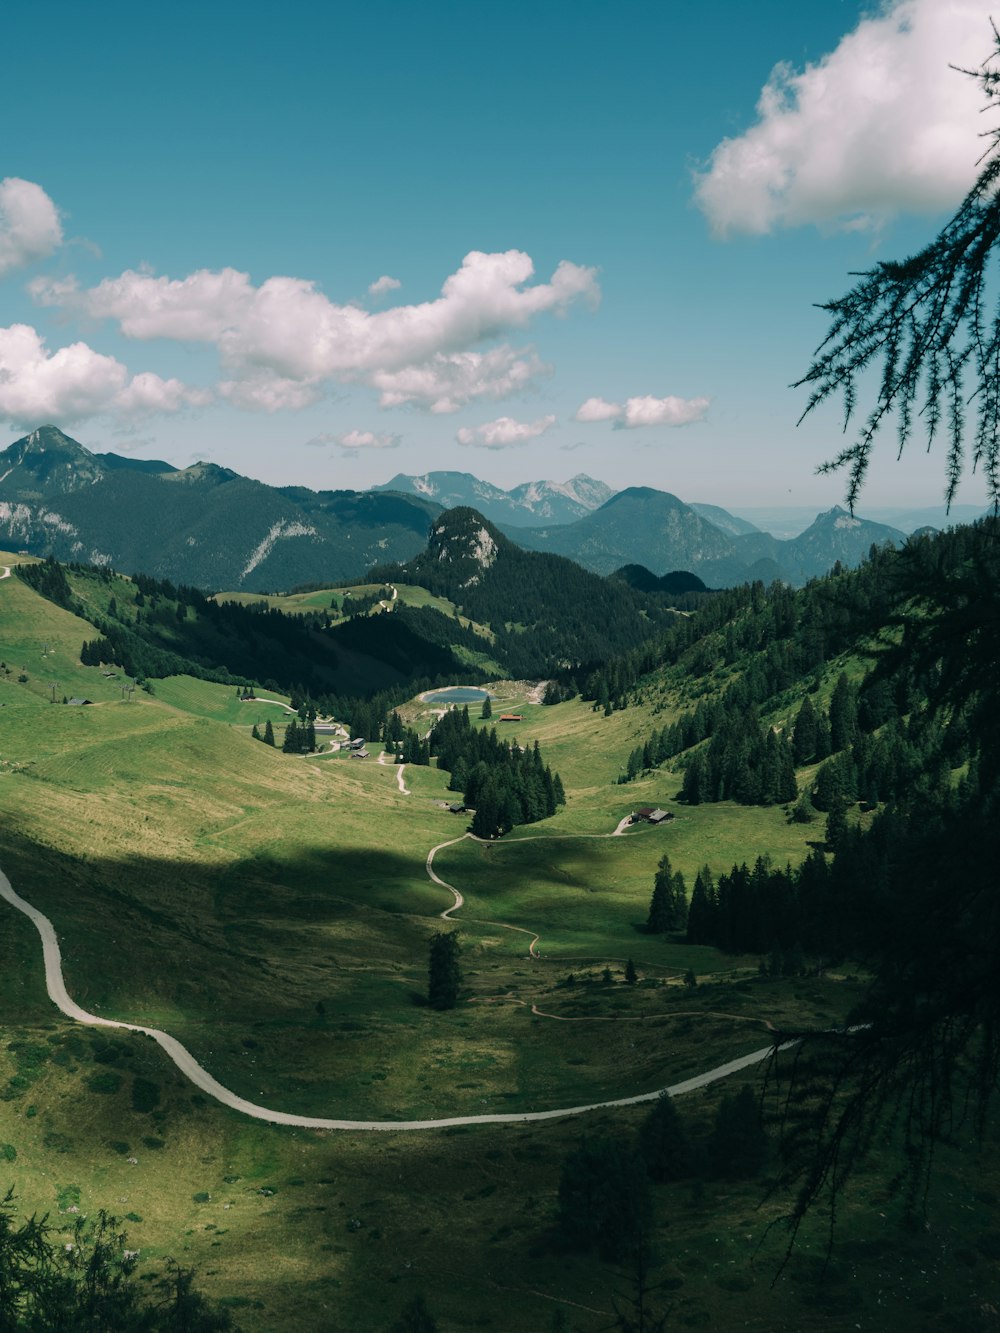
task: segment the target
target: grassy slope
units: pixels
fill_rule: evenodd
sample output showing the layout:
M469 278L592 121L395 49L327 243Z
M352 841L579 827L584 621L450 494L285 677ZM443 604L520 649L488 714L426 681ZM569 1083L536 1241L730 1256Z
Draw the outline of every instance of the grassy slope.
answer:
M72 661L88 628L10 578L0 585L3 649L30 678L0 680L0 862L23 893L52 917L63 940L69 990L86 1007L167 1027L225 1082L258 1101L323 1114L393 1116L560 1105L657 1086L762 1044L762 1020L835 1022L855 993L851 983L759 983L752 964L640 935L654 866L664 850L689 875L706 859L717 869L766 849L782 859L802 855L805 836L777 812L706 806L662 829L642 829L620 839L536 842L539 832L609 832L633 803L669 801L678 781L663 773L626 788L611 786L621 757L653 720L637 708L606 719L577 702L542 710L505 685L499 703L522 711L521 742L537 737L567 785L571 804L555 818L487 851L468 842L439 853L437 869L468 892L463 930L468 1003L443 1016L422 1008L427 937L449 896L426 880L425 852L462 828L433 802L445 795L445 774L408 768L409 798L398 792L392 766L294 760L249 740L250 716L228 688L176 678L123 705L116 684ZM383 1328L412 1291L422 1287L445 1328L548 1329L558 1301L581 1330L606 1325L613 1280L585 1259L554 1254L545 1245L560 1160L581 1130L578 1123L415 1136L317 1135L258 1126L202 1100L147 1041L122 1038L111 1043L62 1021L44 997L37 940L24 918L6 910L0 955L0 1003L14 1041L0 1056L0 1075L14 1078L0 1107L0 1135L17 1153L7 1172L28 1208L54 1209L78 1187L83 1205L134 1213L133 1238L150 1260L171 1253L197 1265L207 1288L249 1302L238 1316L251 1329ZM776 1294L746 1263L761 1231L754 1188L712 1187L697 1207L683 1189L663 1189L659 1217L675 1221L667 1244L685 1323L766 1328L841 1327L812 1314L807 1249ZM891 1231L890 1283L915 1283L930 1261L920 1245ZM100 704L73 711L46 703L49 669ZM645 980L635 989L596 981L602 967L634 955ZM151 1113L132 1109L135 1074L157 1083L160 1101ZM525 938L497 928L506 919L542 933L542 961L526 958ZM708 981L693 996L667 979L690 965ZM859 1236L879 1237L893 1224L858 1217Z

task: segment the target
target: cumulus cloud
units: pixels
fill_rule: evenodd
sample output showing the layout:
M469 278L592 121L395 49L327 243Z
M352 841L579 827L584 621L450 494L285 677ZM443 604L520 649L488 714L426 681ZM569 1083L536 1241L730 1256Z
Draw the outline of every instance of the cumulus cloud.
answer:
M703 397L686 399L670 395L660 399L650 395L631 397L626 400L622 416L618 424L626 428L653 426L679 427L702 420L710 407L710 399Z
M474 428L463 427L456 432L456 439L463 445L498 450L523 444L544 434L556 424L555 415L547 415L531 423L520 422L510 417L502 417Z
M61 245L63 239L58 211L52 200L38 184L15 177L0 179L0 277L13 270L49 255Z
M548 282L529 284L535 270L529 256L518 251L491 254L469 252L459 269L445 280L437 300L375 312L332 302L307 280L274 276L255 288L248 275L229 268L215 273L203 269L179 281L133 270L83 291L73 283L38 280L30 286L37 301L116 321L125 335L137 339L167 338L215 343L226 374L220 392L242 406L268 411L316 400L328 380L372 385L381 392L383 406L411 404L447 413L479 397L501 397L520 388L544 369L533 355L502 346L485 352L473 351L475 345L496 340L547 313L562 315L579 300L595 305L600 298L595 270L562 260Z
M993 47L988 0L898 0L858 24L828 56L798 72L785 62L775 67L758 100L758 122L740 137L723 139L696 181L696 199L717 234L770 232L779 226L842 223L854 226L872 225L901 210L932 211L955 205L972 185L983 146L982 94L975 80L949 67L977 68Z
M621 416L623 410L620 404L611 403L599 397L590 397L577 410L573 419L578 422L586 423L612 420Z
M613 403L598 397L587 398L574 415L574 420L583 423L613 421L616 429L652 426L678 427L702 420L708 411L711 400L705 397L686 399L671 395L661 398L650 395L629 397L624 404Z
M368 292L370 296L378 298L383 296L394 290L398 290L402 285L400 280L388 275L382 275L368 286Z
M507 397L527 387L540 376L551 373L551 367L542 363L531 348L516 350L505 344L483 353L470 351L436 355L423 363L392 371L373 371L367 381L380 392L380 406L387 408L408 405L424 408L434 414L451 414L471 402L483 399L496 400Z
M0 414L15 426L31 427L50 421L70 422L109 412L127 415L178 411L181 407L206 403L210 397L204 391L193 389L174 379L167 380L146 371L130 378L127 368L114 358L97 352L81 341L49 353L38 331L28 325L16 324L0 329Z
M363 449L386 449L399 447L401 437L397 434L379 433L366 430L353 429L335 437L335 442L343 448L352 450Z

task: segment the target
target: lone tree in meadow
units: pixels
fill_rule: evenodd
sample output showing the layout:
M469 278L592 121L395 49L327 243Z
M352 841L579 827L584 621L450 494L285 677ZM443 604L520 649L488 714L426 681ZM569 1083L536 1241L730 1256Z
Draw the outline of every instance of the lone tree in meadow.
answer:
M460 946L457 931L435 933L430 942L428 994L428 1002L433 1009L446 1010L455 1007L462 978L459 962Z
M662 1092L638 1130L638 1147L650 1179L659 1183L680 1180L691 1174L691 1147L673 1098L666 1092Z
M580 1251L595 1249L603 1261L620 1261L635 1253L648 1233L651 1209L649 1183L643 1159L637 1151L614 1139L600 1138L585 1143L570 1154L563 1163L558 1192L558 1226L563 1240L569 1248Z
M488 693L483 702L481 712L481 720L489 720L493 716L491 699Z

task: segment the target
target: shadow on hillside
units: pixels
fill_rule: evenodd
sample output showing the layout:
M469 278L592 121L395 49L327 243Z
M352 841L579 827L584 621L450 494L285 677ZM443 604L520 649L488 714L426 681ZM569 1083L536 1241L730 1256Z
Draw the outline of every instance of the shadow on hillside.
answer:
M352 975L368 986L374 977L423 966L428 935L441 925L436 915L453 901L450 894L426 879L422 862L384 847L296 851L277 843L273 851L219 866L188 860L142 855L76 858L33 843L8 830L0 832L0 866L20 896L51 918L61 944L64 976L72 998L86 1008L181 1007L199 1021L210 1021L217 1004L229 1012L295 1014L327 986L344 985ZM24 955L23 944L16 958L0 945L0 960L22 974L26 967L42 969L42 952ZM0 903L3 921L16 909Z

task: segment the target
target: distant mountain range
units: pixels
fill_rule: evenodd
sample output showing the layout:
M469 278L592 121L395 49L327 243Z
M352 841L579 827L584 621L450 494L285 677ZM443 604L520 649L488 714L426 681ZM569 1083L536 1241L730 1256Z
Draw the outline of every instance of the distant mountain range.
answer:
M400 474L371 491L314 491L301 486L271 487L209 462L179 469L166 462L92 452L53 426L44 426L0 452L0 546L143 573L206 589L268 590L357 579L371 566L409 560L424 549L430 524L443 509L470 508L526 549L565 556L605 576L626 565L642 565L658 578L674 571L690 571L711 587L731 586L749 579L782 579L797 586L837 562L855 566L875 543L904 541L901 529L854 517L838 507L818 517L794 538L782 540L715 505L686 503L673 494L643 486L617 491L583 474L563 483L529 482L507 491L461 472L430 472L417 477Z
M906 536L897 529L854 517L839 507L819 515L807 529L791 540L780 540L747 524L749 531L733 532L740 520L715 506L689 505L669 493L643 487L631 487L621 491L599 509L571 524L541 528L507 530L510 537L528 548L562 554L599 573L609 574L625 565L640 564L658 576L678 569L695 573L710 587L730 586L756 578L768 583L778 578L797 586L829 570L838 559L845 567L859 564L873 544L901 544Z
M383 485L371 488L377 492L392 491L420 496L434 501L443 508L470 507L491 521L512 527L569 523L597 509L616 493L604 483L581 473L563 484L549 481L528 482L506 491L468 473L447 471L434 471L419 476L399 474Z
M0 452L0 545L66 560L110 565L123 572L139 571L198 587L268 590L307 582L349 580L377 561L408 558L424 547L430 520L440 507L416 496L350 491L313 491L303 487L274 488L208 462L179 470L167 463L91 452L53 426L44 426Z

